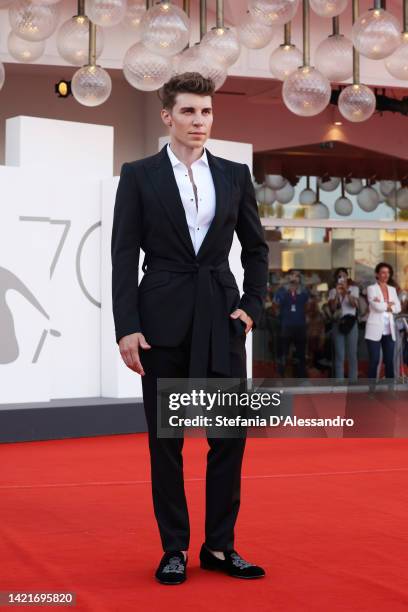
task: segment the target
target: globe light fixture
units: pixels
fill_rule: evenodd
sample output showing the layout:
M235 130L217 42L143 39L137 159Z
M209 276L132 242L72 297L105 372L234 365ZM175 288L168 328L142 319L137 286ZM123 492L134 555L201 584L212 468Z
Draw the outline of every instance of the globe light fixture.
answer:
M112 82L109 74L100 66L96 65L96 26L93 22L89 21L89 49L88 64L77 70L73 76L71 83L71 87L72 93L75 99L84 106L93 107L98 106L105 102L109 97L112 89Z
M134 38L133 37L134 42L139 42L141 37L141 23L145 13L146 13L146 4L145 0L127 0L127 5L125 14L123 19L123 23L131 30L132 30Z
M53 34L56 28L59 14L58 5L54 5L34 4L27 0L17 0L9 7L9 20L11 28L16 35L28 41L39 41L44 40Z
M334 205L335 212L340 216L350 216L353 210L353 205L350 199L345 196L340 196L342 197L337 198Z
M346 9L348 0L310 0L310 5L313 11L320 16L328 18L335 17L339 15Z
M126 0L87 0L86 7L86 11L89 18L93 23L102 27L112 27L120 23L124 18L126 11Z
M217 59L216 60L223 63L229 67L237 61L240 53L240 43L236 31L223 26L213 28L205 34L201 42L203 54L209 54Z
M392 180L381 180L379 186L380 191L383 196L387 197L394 191L396 186L396 182Z
M321 219L326 219L330 217L330 213L329 209L325 204L319 201L307 207L305 213L306 219L312 220Z
M181 74L187 72L197 72L206 78L211 78L214 82L216 91L224 84L227 77L227 68L225 64L216 61L215 58L208 54L203 54L201 46L198 42L192 47L185 49L182 53L177 56L177 61L174 70L174 74Z
M261 204L265 204L270 205L274 203L276 199L276 195L274 190L267 186L262 186L261 188L256 191L256 195L257 201L261 203Z
M287 183L287 179L280 175L268 174L266 175L265 176L265 182L267 186L274 190L282 189Z
M274 35L274 31L271 26L260 21L248 12L242 23L237 28L237 34L240 43L247 48L252 49L260 49L265 47L271 42Z
M288 23L284 25L284 42L276 49L272 52L269 61L269 67L270 71L274 77L282 81L283 81L295 70L302 64L302 55L299 49L291 41L291 25L289 21Z
M288 182L283 186L283 187L277 190L276 191L276 200L281 204L286 204L290 203L293 199L294 198L295 190L293 186Z
M368 212L372 212L378 207L379 201L379 197L377 192L374 188L367 185L361 191L357 196L357 202L359 206L363 211Z
M61 57L65 59L68 63L75 65L82 66L87 62L89 48L89 21L87 16L83 14L78 14L69 19L62 24L57 32L56 42L58 51ZM97 28L96 39L96 57L98 58L102 52L104 44L104 34L102 28Z
M363 188L363 183L361 179L357 178L353 178L345 182L345 191L350 195L356 195L360 193Z
M374 7L357 18L352 28L352 37L353 45L360 54L368 58L377 60L385 58L393 53L399 45L401 40L401 29L397 18L387 11L381 8L381 0L375 0Z
M331 35L320 43L317 48L315 54L315 62L317 69L329 79L329 81L340 82L350 78L353 73L353 46L351 40L339 33L339 17L333 18L333 31Z
M338 108L342 116L352 122L361 122L369 119L374 114L376 106L376 99L374 94L370 88L360 83L360 69L359 54L355 46L352 51L353 55L353 84L347 87L342 90L338 99ZM358 15L358 0L353 0L353 27L357 23Z
M336 190L339 185L340 185L341 181L342 180L338 177L334 177L330 178L329 176L325 177L318 177L317 182L318 185L320 189L324 191L329 192Z
M167 57L171 57L182 51L189 44L190 28L190 20L186 13L181 9L167 0L164 0L149 9L143 16L140 28L141 30L141 40L147 49L152 52Z
M299 4L299 0L250 0L248 5L249 11L254 17L266 24L271 26L276 25L282 25L292 20L296 13Z
M294 71L287 77L283 83L282 93L284 102L288 109L295 114L302 116L313 116L318 114L326 108L330 100L331 91L330 84L327 78L312 66L310 66L310 25L309 0L303 0L303 65Z
M400 43L394 52L386 58L384 62L386 69L392 76L401 80L408 80L408 0L403 0L402 5L403 3L403 30Z
M302 190L299 196L299 203L303 206L309 206L315 203L316 201L316 192L310 188L310 176L306 177L306 188Z
M400 44L394 52L384 60L385 67L389 74L394 77L401 80L408 80L408 31L404 31L402 35Z
M402 186L404 187L399 188L396 193L396 204L399 209L404 210L408 210L408 187L406 186Z
M353 84L343 89L340 94L338 101L338 108L343 117L352 122L361 122L370 118L373 114L376 107L376 99L372 90L365 85L358 83L353 83Z
M159 89L171 76L173 69L172 62L172 58L153 53L145 47L143 43L136 43L129 48L126 53L124 58L123 69L124 75L128 82L134 87L143 91L153 91Z
M18 61L23 63L27 63L35 61L43 55L45 47L45 41L28 41L19 37L11 30L8 35L7 44L8 50L11 56Z

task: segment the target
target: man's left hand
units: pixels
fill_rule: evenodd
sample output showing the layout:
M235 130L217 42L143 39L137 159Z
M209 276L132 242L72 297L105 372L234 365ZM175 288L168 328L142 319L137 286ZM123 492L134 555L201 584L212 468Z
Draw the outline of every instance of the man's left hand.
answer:
M245 328L245 332L246 334L252 329L253 325L253 321L251 317L243 310L241 309L237 309L232 314L231 312L230 317L234 319L238 319L238 318L245 323L246 327Z

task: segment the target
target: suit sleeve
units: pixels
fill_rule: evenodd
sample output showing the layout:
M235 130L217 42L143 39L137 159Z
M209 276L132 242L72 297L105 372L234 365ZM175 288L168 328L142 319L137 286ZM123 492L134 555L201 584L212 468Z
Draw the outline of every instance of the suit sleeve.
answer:
M117 344L122 336L141 331L140 321L138 309L138 281L141 229L141 219L140 206L134 171L129 163L123 163L115 200L111 241L112 279L112 301L116 340Z
M243 309L254 321L254 328L258 325L261 317L263 305L267 292L268 270L268 246L264 238L264 231L260 221L255 193L248 166L242 165L244 174L243 187L243 192L240 204L236 228L236 232L242 247L241 256L241 262L244 269L243 294L241 298L239 308Z
M382 313L386 311L387 310L387 306L385 302L382 301L378 302L373 300L376 296L375 290L370 285L367 289L367 300L369 304L370 309L376 312Z
M401 303L398 296L396 289L394 288L395 297L394 300L395 303L394 304L391 308L393 313L396 314L400 313L401 311Z

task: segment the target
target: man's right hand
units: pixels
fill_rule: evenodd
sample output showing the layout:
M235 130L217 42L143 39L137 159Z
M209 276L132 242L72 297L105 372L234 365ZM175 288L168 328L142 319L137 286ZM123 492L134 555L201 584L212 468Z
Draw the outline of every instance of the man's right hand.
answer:
M145 372L140 361L139 353L139 349L146 350L152 348L145 339L142 333L134 333L122 337L119 341L119 348L121 356L126 366L142 376L144 376Z

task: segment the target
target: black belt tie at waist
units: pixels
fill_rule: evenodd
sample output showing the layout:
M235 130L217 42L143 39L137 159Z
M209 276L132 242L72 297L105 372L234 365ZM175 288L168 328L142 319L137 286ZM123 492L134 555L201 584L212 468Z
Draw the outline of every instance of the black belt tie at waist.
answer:
M183 273L198 274L194 308L189 374L189 378L206 378L208 371L210 347L211 342L211 368L213 372L230 377L229 331L229 313L227 308L225 295L218 278L218 272L230 271L228 260L218 265L208 265L195 262L178 262L156 257L145 258L142 268L144 272L147 269Z

